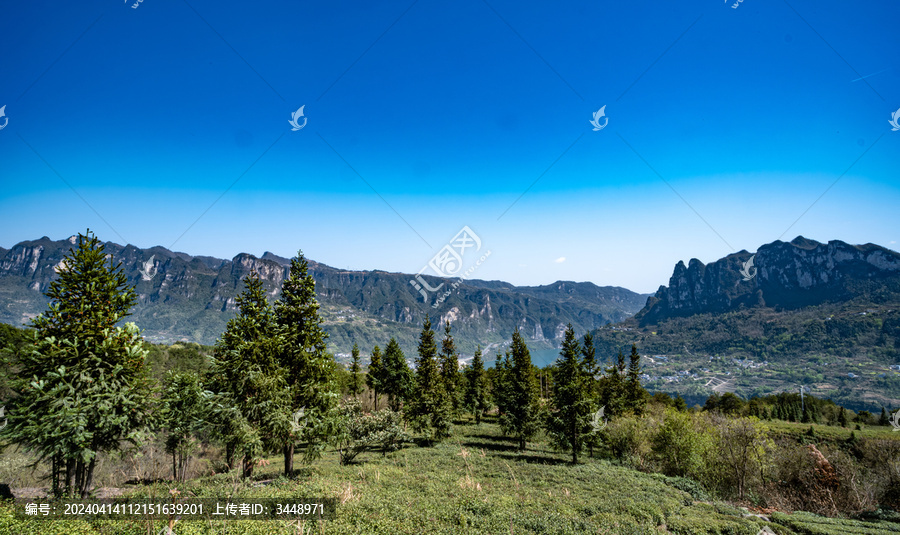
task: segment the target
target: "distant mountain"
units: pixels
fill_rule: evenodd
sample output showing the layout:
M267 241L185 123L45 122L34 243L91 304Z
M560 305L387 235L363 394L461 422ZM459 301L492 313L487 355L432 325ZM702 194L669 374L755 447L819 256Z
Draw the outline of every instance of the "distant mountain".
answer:
M517 326L537 350L555 348L568 322L581 332L630 317L644 305L648 296L617 287L600 287L590 283L558 282L546 286L520 287L498 281L467 280L460 284L435 308L433 296L428 304L410 283L414 275L376 271L343 271L311 260L310 270L317 283L317 292L329 340L329 349L338 354L347 354L355 341L368 354L376 343L384 347L391 335L396 337L408 356L413 356L424 315L429 313L436 328L450 320L459 349L470 356L479 345L488 353L501 349ZM106 249L123 269L138 294L138 303L129 320L138 323L149 340L164 342L183 340L212 344L223 331L228 320L235 314L235 298L243 288L241 279L253 269L263 278L272 300L278 297L282 281L287 277L290 260L267 252L259 258L244 252L228 260L169 251L161 246L144 249L107 242ZM8 250L0 248L0 304L0 321L19 326L44 310L49 300L43 295L76 238L56 241L47 238L19 243ZM429 285L450 287L447 280L422 275Z
M760 247L754 256L744 250L707 265L693 258L686 267L682 261L676 265L668 287L662 285L637 316L643 326L674 317L683 317L701 313L719 313L754 307L773 307L794 309L828 302L836 303L862 297L876 303L900 297L900 254L875 244L852 245L836 240L823 244L801 236L788 243L777 241ZM753 258L753 265L744 270L744 264Z
M680 393L698 401L714 391L735 391L746 398L806 386L816 395L830 398L851 408L900 407L900 254L875 244L851 245L837 240L825 244L799 237L789 243L778 241L761 246L755 254L742 251L706 265L693 258L687 266L679 261L667 286L662 286L638 314L618 324L601 327L594 332L598 355L607 357L636 344L645 359L646 382L651 389Z

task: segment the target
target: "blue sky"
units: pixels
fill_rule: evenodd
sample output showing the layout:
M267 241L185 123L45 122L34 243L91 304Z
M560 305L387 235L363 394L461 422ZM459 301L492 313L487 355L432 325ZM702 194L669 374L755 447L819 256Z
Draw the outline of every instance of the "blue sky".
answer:
M3 74L0 95L8 123L0 132L0 246L46 235L58 240L90 227L103 239L229 258L240 252L292 255L300 248L312 259L341 268L418 272L464 226L471 227L491 254L471 276L533 285L562 280L590 281L649 293L666 283L677 260L713 261L732 252L795 236L897 247L900 236L900 135L887 122L900 106L899 3L885 0L856 4L834 1L744 2L577 2L558 5L492 0L439 4L429 0L394 2L180 2L107 0L59 3L41 1L9 5L0 44ZM605 104L607 127L593 132L591 115ZM307 124L294 132L288 122L301 105Z

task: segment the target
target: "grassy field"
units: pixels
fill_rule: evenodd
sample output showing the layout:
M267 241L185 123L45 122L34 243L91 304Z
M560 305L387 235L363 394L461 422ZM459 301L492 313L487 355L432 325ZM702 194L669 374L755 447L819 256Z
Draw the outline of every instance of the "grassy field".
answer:
M831 519L803 513L773 514L767 522L727 503L710 502L703 492L688 481L647 474L591 458L574 467L565 462L569 456L548 449L542 442L530 443L526 452L516 452L513 441L501 437L498 426L489 422L481 425L455 425L453 438L429 448L410 445L386 456L368 452L357 458L359 463L341 467L333 451L300 472L294 480L279 478L283 466L277 456L259 468L254 481L245 484L233 473L197 479L180 485L162 483L129 486L130 495L165 497L176 487L184 496L261 498L299 496L336 498L338 502L336 517L320 523L249 520L226 523L219 521L187 521L174 524L175 534L428 534L569 534L596 533L614 535L641 534L757 534L765 526L779 535L796 534L826 535L900 533L900 521ZM38 521L14 516L14 506L8 502L0 504L0 534L156 534L164 531L168 522L94 520Z

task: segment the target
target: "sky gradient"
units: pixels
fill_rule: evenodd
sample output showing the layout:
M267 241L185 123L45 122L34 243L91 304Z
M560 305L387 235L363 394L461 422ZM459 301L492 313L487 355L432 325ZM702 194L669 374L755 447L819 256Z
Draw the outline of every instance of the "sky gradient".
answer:
M877 244L897 250L900 237L900 135L888 122L900 105L899 2L882 0L861 4L827 1L586 2L557 5L494 0L439 4L429 0L397 2L234 2L103 1L18 3L8 8L8 27L0 36L3 73L0 98L8 123L0 132L0 247L43 236L62 239L90 227L101 239L226 258L242 252L291 256L301 247L309 258L340 268L418 272L464 225L473 229L491 255L471 276L534 285L572 279L648 292L667 282L676 261L697 258L705 262L780 239L806 238ZM593 132L591 115L605 104L607 127ZM301 105L308 123L294 132L288 122Z

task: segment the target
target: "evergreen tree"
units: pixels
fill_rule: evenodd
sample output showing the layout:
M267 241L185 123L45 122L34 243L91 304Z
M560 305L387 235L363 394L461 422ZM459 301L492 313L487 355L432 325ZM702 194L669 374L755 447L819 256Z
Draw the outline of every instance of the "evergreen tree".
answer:
M360 366L360 352L357 344L354 342L351 353L351 366L350 370L351 374L349 386L349 393L356 398L362 390L362 382L360 374L361 367Z
M465 404L468 409L475 417L476 425L480 424L483 413L489 408L487 388L487 382L482 355L480 346L475 353L471 365L466 368L465 375L466 381Z
M493 382L491 386L491 393L493 402L498 408L498 414L501 419L505 413L507 413L512 402L512 398L509 387L510 383L510 375L509 371L511 367L508 351L504 356L497 352L495 363L493 378Z
M278 353L279 364L284 370L291 392L290 414L298 414L302 409L304 419L301 436L294 427L285 427L283 451L285 461L284 474L290 476L293 472L293 457L295 443L302 440L307 446L305 458L309 461L318 456L333 431L331 415L339 397L336 392L336 365L333 356L326 352L326 334L322 326L315 290L315 280L308 271L308 263L301 250L291 261L289 276L283 283L281 296L275 306L275 320L282 338L282 344Z
M675 399L673 405L676 410L680 412L686 412L688 408L685 400L679 395Z
M605 414L610 415L620 415L624 413L626 405L625 388L625 383L624 379L626 366L624 356L620 350L617 357L617 363L607 368L605 374L598 382L598 387L600 400L600 404L606 407Z
M373 410L378 410L378 405L377 400L379 391L381 388L380 384L382 371L381 354L380 348L376 345L373 350L366 376L366 384L373 392Z
M501 430L507 435L518 439L520 451L526 448L526 441L534 435L540 427L541 415L540 399L537 381L532 366L530 352L517 328L513 334L508 358L509 362L508 369L504 371L505 375L505 410L500 419Z
M162 414L164 425L168 432L165 446L167 453L172 454L173 480L182 482L186 480L188 465L193 454L199 447L199 436L205 426L207 402L203 392L203 387L199 376L193 372L174 373L170 371L167 376L166 387L163 397L163 407Z
M625 387L625 393L626 403L629 409L639 416L643 414L649 395L640 383L640 374L641 370L640 361L640 356L637 351L636 345L632 345Z
M267 301L262 281L254 270L244 278L245 288L237 298L238 314L228 322L225 332L216 344L209 373L210 390L216 394L213 400L212 420L220 430L215 431L216 436L225 443L226 459L230 467L236 454L241 455L243 478L250 478L257 462L264 451L284 446L285 436L295 430L291 416L293 393L285 377L284 369L278 363L278 354L284 344L278 328L272 308Z
M890 424L890 420L886 410L885 407L882 407L881 415L880 416L878 425L884 426L888 426Z
M590 432L590 420L592 409L588 385L588 374L583 361L579 356L581 349L575 335L573 327L570 323L565 332L564 339L554 375L555 385L552 395L553 408L548 417L547 429L554 444L562 450L572 450L572 464L577 464L578 454L582 449L585 436Z
M383 391L387 395L390 409L394 411L399 411L403 402L410 398L412 387L412 372L400 347L395 339L391 338L386 348L380 374L379 383Z
M452 415L455 417L459 412L460 406L462 402L460 388L460 379L458 353L456 350L453 338L451 334L451 326L449 321L446 321L444 330L445 334L442 343L440 358L440 372L443 385L446 394L452 406Z
M409 414L415 429L425 433L426 437L431 441L449 436L452 405L446 395L437 362L437 351L430 319L426 316L420 336L416 373L415 391L413 397L413 403Z
M156 423L150 409L151 389L145 365L146 353L138 328L132 323L116 326L129 312L136 299L134 290L121 270L121 263L112 264L99 240L88 230L85 235L78 234L76 249L70 249L59 271L59 278L51 283L46 295L50 300L49 309L32 320L27 342L19 351L18 378L10 383L17 396L10 400L7 425L2 432L3 441L18 444L37 455L37 461L50 460L52 493L85 496L91 491L97 458L100 453L118 450L125 441L138 444L141 431Z

